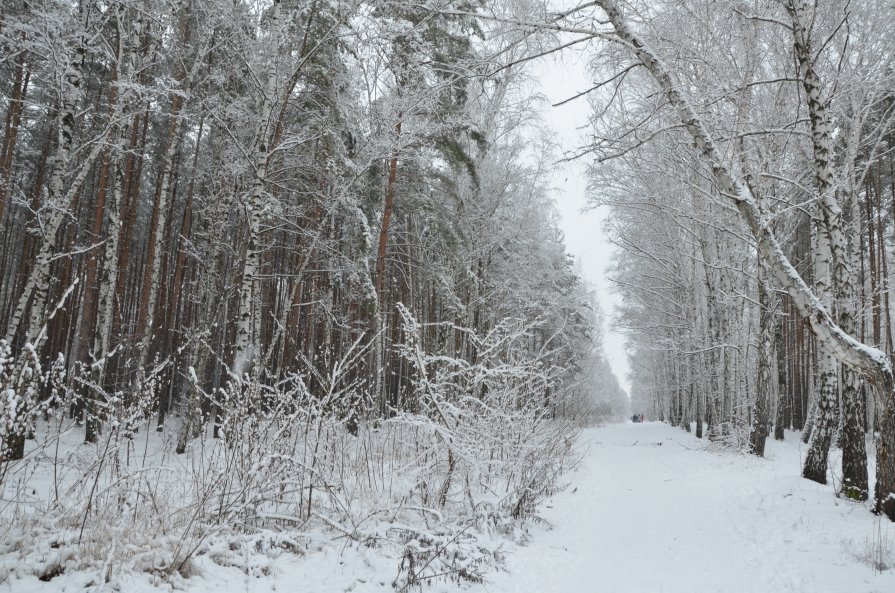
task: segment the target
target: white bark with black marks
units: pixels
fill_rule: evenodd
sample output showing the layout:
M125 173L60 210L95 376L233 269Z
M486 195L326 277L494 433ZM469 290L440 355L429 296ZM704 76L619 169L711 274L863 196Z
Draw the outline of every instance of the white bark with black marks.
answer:
M44 196L44 219L40 244L33 266L7 326L5 339L11 345L31 301L31 308L25 338L26 343L32 343L37 340L46 320L46 309L50 288L50 269L54 253L56 235L66 216L72 199L85 181L91 165L99 155L105 135L98 139L86 162L66 191L65 182L77 128L76 115L84 96L82 85L82 69L87 49L87 29L89 18L89 5L83 1L79 9L77 34L61 79L60 102L57 119L57 145L53 159L53 168Z
M252 153L252 182L244 203L247 225L246 245L241 277L234 353L231 374L234 379L241 380L244 374L250 370L257 349L255 325L255 318L259 313L254 306L256 300L257 282L256 276L260 265L261 247L259 243L262 225L265 215L265 190L267 166L270 149L271 116L277 97L277 59L279 52L281 2L275 0L270 16L269 28L270 44L267 57L268 63L259 107Z

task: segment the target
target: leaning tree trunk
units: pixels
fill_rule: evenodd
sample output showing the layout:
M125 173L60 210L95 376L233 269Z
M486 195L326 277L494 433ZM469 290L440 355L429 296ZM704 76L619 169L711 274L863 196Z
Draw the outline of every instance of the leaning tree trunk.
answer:
M11 347L30 302L30 312L25 339L25 348L11 377L0 386L0 390L20 396L23 400L13 413L12 424L15 428L7 434L0 452L0 458L11 459L21 458L24 451L24 431L29 424L28 417L35 402L29 401L31 391L25 386L33 375L28 367L38 363L40 348L46 334L44 330L48 314L45 310L50 292L50 275L57 233L70 209L72 196L77 195L101 149L112 124L106 128L96 140L94 146L67 189L65 179L68 172L76 128L76 113L83 96L81 69L86 57L86 32L89 8L82 2L79 12L79 34L62 78L61 100L57 118L57 142L52 171L43 203L47 212L36 257L6 328L5 341ZM118 114L114 110L109 121L115 122ZM63 286L64 298L72 292Z
M86 56L86 31L89 8L82 2L79 17L81 32L62 78L61 100L57 118L57 145L53 162L53 166L44 201L48 214L44 223L40 247L22 292L10 318L6 331L6 341L11 344L30 302L31 311L25 340L39 347L39 334L45 320L44 311L50 288L50 271L57 232L66 216L69 199L75 195L86 178L90 164L96 159L102 147L104 136L98 139L90 156L73 183L66 192L65 178L69 165L76 127L76 112L83 95L81 70Z
M803 316L807 317L819 342L823 342L830 352L867 378L874 391L879 417L879 437L876 441L877 475L875 494L876 500L875 511L883 513L895 522L895 382L890 364L884 353L859 342L837 325L828 311L794 268L770 230L769 224L752 189L734 176L710 134L659 58L628 25L620 10L613 0L597 0L597 4L603 8L615 30L615 35L608 37L613 41L621 40L636 56L657 82L671 105L677 109L684 125L694 141L695 147L706 161L721 192L732 200L756 241L759 251L768 262L778 282L784 287Z
M12 417L7 420L12 429L8 431L0 448L0 460L17 459L23 457L25 433L30 423L33 406L32 391L27 385L34 374L28 367L38 364L40 347L45 336L44 327L46 320L45 308L50 291L50 272L57 233L69 210L71 197L76 195L87 176L90 166L100 152L104 135L98 141L67 192L64 179L68 172L76 127L76 112L83 97L81 69L86 55L86 31L89 9L83 3L79 10L79 34L61 79L61 99L57 119L57 140L52 172L43 202L47 212L40 244L35 261L31 267L23 289L6 328L5 342L11 347L30 303L31 310L25 337L25 347L11 376L0 387L0 391L7 392L21 400L12 410Z

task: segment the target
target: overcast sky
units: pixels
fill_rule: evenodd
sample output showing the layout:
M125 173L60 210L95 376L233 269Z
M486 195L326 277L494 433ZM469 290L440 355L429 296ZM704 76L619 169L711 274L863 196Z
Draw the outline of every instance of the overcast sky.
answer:
M585 277L597 292L597 296L606 315L607 325L604 329L604 345L611 365L622 386L630 393L627 358L622 337L611 331L608 323L618 298L605 272L611 258L612 246L606 241L603 231L603 223L606 213L605 208L587 209L585 172L587 156L556 169L554 176L554 195L561 217L561 225L565 235L568 251L578 259ZM563 151L574 152L583 145L590 106L584 97L558 107L550 106L592 86L592 78L587 72L586 53L566 49L560 58L546 57L532 65L532 73L540 81L541 91L547 99L543 109L544 123L554 130Z

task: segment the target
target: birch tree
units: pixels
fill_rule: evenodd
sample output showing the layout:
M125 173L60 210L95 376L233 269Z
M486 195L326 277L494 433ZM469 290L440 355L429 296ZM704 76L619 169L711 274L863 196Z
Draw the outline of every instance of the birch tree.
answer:
M804 316L808 317L812 327L820 342L833 354L856 371L864 375L876 391L876 404L880 412L877 446L877 465L876 509L895 520L895 467L892 462L893 441L895 437L892 373L888 360L882 352L859 342L836 323L822 301L807 285L789 261L770 229L760 204L749 184L748 178L740 179L721 153L702 120L662 59L631 26L618 5L613 2L599 1L599 5L607 16L611 30L588 30L587 34L623 44L652 76L671 106L675 109L722 193L730 199L748 226L762 255L767 261L780 285L784 287ZM829 229L836 231L840 225L828 220ZM826 215L836 214L831 204ZM832 250L840 250L844 245L840 242ZM825 132L821 129L815 136Z
M64 50L61 56L62 63L54 73L57 78L59 107L56 124L57 134L54 164L43 201L47 212L37 257L7 325L5 339L7 343L12 343L30 303L30 314L25 332L25 341L38 347L43 338L41 334L45 319L50 277L50 266L54 251L57 232L63 220L71 200L83 183L89 171L89 164L99 156L104 136L96 140L87 161L88 166L81 166L69 186L65 187L65 178L69 174L70 158L77 131L77 111L83 98L81 69L87 52L91 4L83 1L79 6L76 17L72 17L73 28L65 36Z

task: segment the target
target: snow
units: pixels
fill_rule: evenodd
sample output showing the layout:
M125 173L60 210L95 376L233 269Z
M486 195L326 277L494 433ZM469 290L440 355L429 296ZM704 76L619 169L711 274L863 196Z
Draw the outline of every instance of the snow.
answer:
M895 591L895 526L869 513L869 504L857 504L833 497L833 488L799 478L803 448L796 433L787 432L784 443L769 440L765 460L728 450L661 423L621 424L584 430L577 444L582 458L575 471L567 475L569 486L546 503L539 516L516 530L478 530L476 544L504 561L502 570L490 569L483 585L441 580L424 589L436 593L570 593L596 591L638 593L837 592L862 593ZM210 544L181 577L162 579L149 573L126 575L98 588L95 583L104 581L98 573L71 571L45 582L12 569L2 588L15 593L35 593L121 590L129 593L247 591L379 592L396 590L391 585L399 573L400 552L319 532L297 535L265 533ZM881 548L888 570L876 571L871 560ZM830 463L839 463L836 450Z
M819 485L799 477L803 449L797 433L787 432L784 443L769 440L765 459L729 451L705 451L707 444L686 433L661 423L627 424L586 431L580 443L589 448L568 490L556 496L541 516L556 527L533 534L533 543L508 557L508 572L493 576L492 583L473 590L479 593L607 591L635 593L716 592L895 592L895 529L889 521L872 515L865 506L834 498L831 486ZM880 573L862 561L879 541L888 548L889 569Z

